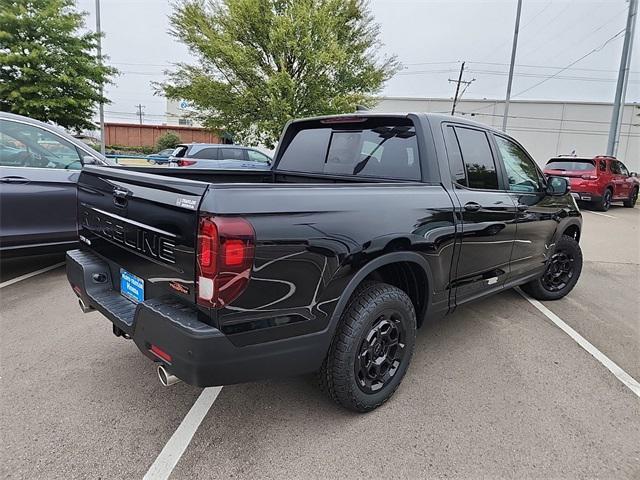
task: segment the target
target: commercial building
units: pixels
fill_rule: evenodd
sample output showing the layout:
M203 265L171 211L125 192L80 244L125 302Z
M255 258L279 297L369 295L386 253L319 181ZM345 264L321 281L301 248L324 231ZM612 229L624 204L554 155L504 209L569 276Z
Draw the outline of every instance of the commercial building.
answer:
M544 165L549 158L559 155L595 156L605 154L612 111L612 104L592 102L542 101L515 100L510 103L507 132L523 144L540 165ZM640 168L640 104L626 104L623 112L621 132L617 156L632 171L638 172ZM382 112L429 112L451 114L452 99L433 98L381 97L380 101L372 110ZM500 100L461 100L456 107L456 115L464 116L500 129L502 125L504 102Z

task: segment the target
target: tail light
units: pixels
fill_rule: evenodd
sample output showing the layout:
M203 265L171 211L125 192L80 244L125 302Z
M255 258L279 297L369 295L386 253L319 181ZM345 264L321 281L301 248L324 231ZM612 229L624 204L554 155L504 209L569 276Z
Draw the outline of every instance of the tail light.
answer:
M177 162L177 164L179 167L183 167L192 165L196 164L196 161L192 160L179 159Z
M596 180L598 179L597 175L596 175L584 174L586 175L582 175L581 178L587 180Z
M238 297L245 289L249 280L254 258L255 242L255 233L253 227L247 220L237 217L212 217L204 216L199 219L197 265L197 300L199 304L207 307L218 308L225 306Z

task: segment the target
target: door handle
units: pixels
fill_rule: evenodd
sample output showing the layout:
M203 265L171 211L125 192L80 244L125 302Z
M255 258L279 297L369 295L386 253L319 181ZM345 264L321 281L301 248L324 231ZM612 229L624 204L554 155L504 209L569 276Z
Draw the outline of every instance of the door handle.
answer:
M471 212L475 212L481 209L481 205L475 202L469 202L464 205L464 209L467 211Z
M525 204L518 204L517 206L517 210L521 212L528 210L529 206Z
M29 183L29 179L23 177L13 176L6 176L8 177L4 177L0 178L0 183L22 184L25 184Z

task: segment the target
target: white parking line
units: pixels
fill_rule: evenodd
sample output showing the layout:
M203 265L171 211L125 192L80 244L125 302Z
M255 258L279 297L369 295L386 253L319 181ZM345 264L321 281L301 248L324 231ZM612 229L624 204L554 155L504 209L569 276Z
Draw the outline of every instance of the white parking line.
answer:
M46 272L57 268L61 266L65 265L65 262L61 262L35 271L20 276L4 282L0 283L0 289L11 285L21 281Z
M640 383L637 381L585 339L539 301L531 298L519 289L518 291L524 298L562 330L566 333L612 373L637 396L640 397Z
M223 387L209 387L204 389L192 407L147 472L144 477L144 480L167 480L192 439L199 426L213 404Z
M596 212L588 210L582 210L582 212L587 212L591 214L598 215L614 219L618 218L617 217L607 214L599 212Z

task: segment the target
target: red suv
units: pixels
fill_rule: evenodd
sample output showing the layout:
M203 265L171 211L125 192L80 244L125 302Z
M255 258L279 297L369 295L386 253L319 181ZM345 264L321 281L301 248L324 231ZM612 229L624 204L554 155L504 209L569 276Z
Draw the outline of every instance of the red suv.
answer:
M578 157L559 157L550 159L545 166L544 173L557 176L564 176L569 180L572 194L576 200L593 204L599 211L607 211L613 201L622 201L625 207L633 208L637 200L640 186L640 182L634 172L630 173L623 163L613 157L605 156L597 156L592 158Z

